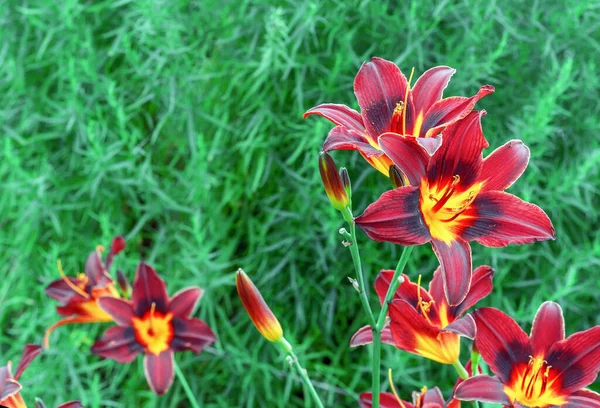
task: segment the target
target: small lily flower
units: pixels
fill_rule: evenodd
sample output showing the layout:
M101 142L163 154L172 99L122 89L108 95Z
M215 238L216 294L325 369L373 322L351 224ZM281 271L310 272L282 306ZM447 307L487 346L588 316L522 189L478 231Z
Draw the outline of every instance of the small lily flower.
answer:
M319 170L326 193L333 207L340 211L344 211L349 205L349 196L341 175L338 170L334 161L329 154L321 151L319 158Z
M62 278L49 284L45 291L48 296L58 301L61 305L56 308L59 315L66 316L48 329L45 334L44 341L44 347L49 348L49 337L53 330L66 324L77 323L109 322L113 319L99 307L98 300L103 297L119 297L119 294L108 272L113 261L113 257L124 249L126 243L122 237L115 237L113 241L105 262L101 261L103 248L100 246L88 256L85 266L85 273L75 277L69 277L64 274L60 261L58 261L58 268Z
M412 403L407 401L401 400L398 397L391 393L380 393L380 408L460 408L460 401L452 399L448 402L445 401L439 388L437 387L430 389L423 387L420 392L412 392ZM361 393L359 397L359 404L361 408L372 408L372 392Z
M380 145L408 180L410 185L386 192L374 203L370 205L355 221L371 239L403 245L419 245L430 242L442 268L445 294L450 305L459 305L468 293L472 276L472 266L470 240L489 247L502 247L512 244L526 244L555 238L555 232L550 220L542 209L503 191L516 181L526 168L529 160L529 150L520 140L514 140L495 150L484 161L481 151L488 146L481 128L481 117L486 111L470 113L466 118L447 127L443 132L443 142L440 148L430 157L425 149L402 136L394 135L384 135L380 137Z
M392 161L382 150L378 141L380 136L387 133L411 136L432 151L438 147L440 140L433 139L443 128L465 117L474 107L478 100L495 91L493 86L485 85L472 97L453 97L442 99L442 94L455 70L446 66L440 66L429 69L418 79L412 88L404 75L394 63L380 58L375 58L363 64L354 80L354 91L361 109L361 114L345 105L325 103L310 109L302 116L318 115L326 118L335 125L324 142L323 149L326 152L333 150L358 150L369 164L387 176Z
M153 392L159 395L167 392L172 383L174 375L173 352L189 350L199 355L203 348L215 342L215 335L205 322L195 318L190 318L198 301L203 293L199 287L185 288L169 299L165 283L152 267L143 262L138 265L133 286L131 301L113 297L104 297L99 300L99 305L119 326L109 328L104 334L92 347L91 351L99 356L112 359L120 363L131 363L139 353L144 353L144 368L148 383Z
M248 276L242 269L238 269L236 276L236 287L240 298L247 312L260 334L268 340L272 342L280 342L283 338L283 330L278 320L264 300L261 294Z
M488 266L479 266L473 273L473 281L467 296L459 305L451 306L447 303L444 293L440 267L435 271L428 291L420 286L420 276L417 284L413 283L406 275L402 275L404 281L398 288L389 306L390 324L382 330L382 342L393 345L402 350L445 364L453 364L458 360L460 352L460 335L472 339L475 335L475 325L471 316L464 313L491 292L494 270ZM382 303L384 300L395 272L390 270L383 270L376 278L375 289ZM369 325L358 330L351 339L351 347L372 343L372 332Z
M26 405L20 394L22 386L17 382L24 371L30 364L42 351L41 345L30 344L25 346L22 357L17 367L14 377L12 375L12 365L10 360L6 366L0 367L0 406L8 408L26 408ZM56 408L84 408L79 401L72 401L61 405ZM44 407L42 405L36 404L36 408Z
M583 388L594 382L600 369L600 326L596 326L588 330L574 334L565 339L564 320L560 306L553 302L545 302L540 307L534 319L529 337L511 317L494 308L481 308L473 313L477 328L475 344L482 357L496 376L479 375L466 380L456 388L455 397L465 401L478 401L502 404L509 407L565 407L570 408L583 407L600 408L600 395Z

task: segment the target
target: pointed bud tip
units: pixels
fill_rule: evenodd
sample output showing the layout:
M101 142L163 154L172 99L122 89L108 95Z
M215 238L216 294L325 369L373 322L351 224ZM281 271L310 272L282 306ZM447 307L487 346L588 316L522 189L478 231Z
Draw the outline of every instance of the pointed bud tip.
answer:
M321 152L319 156L319 170L326 193L331 203L337 210L342 211L346 209L349 205L349 196L333 158L327 153Z
M125 249L125 241L124 237L120 236L118 236L113 239L111 246L111 252L115 255Z

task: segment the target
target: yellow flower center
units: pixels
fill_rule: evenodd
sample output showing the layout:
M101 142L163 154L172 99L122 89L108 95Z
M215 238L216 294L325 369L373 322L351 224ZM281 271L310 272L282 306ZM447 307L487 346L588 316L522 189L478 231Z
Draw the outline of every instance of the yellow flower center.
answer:
M135 332L135 336L139 343L145 346L146 351L157 355L164 351L169 349L171 340L173 339L174 332L172 322L173 317L172 313L163 314L155 310L156 306L154 302L150 310L141 318L136 317L132 318L132 322Z
M561 406L566 403L566 399L557 393L552 387L555 379L550 376L552 366L549 366L543 358L530 356L529 362L525 368L518 371L510 385L505 385L504 390L510 400L518 402L522 405L529 407Z
M460 180L460 176L455 175L451 183L445 186L429 185L428 181L424 180L421 185L420 209L425 222L429 228L430 233L433 238L448 243L452 242L456 238L460 224L460 218L466 217L463 213L473 201L481 189L481 184L474 184L470 189L463 191L456 191L456 187Z

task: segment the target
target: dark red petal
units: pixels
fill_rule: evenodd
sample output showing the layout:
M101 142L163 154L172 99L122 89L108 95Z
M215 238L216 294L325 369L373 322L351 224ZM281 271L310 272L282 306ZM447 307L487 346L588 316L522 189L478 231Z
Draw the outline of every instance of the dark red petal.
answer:
M457 386L455 393L455 398L465 401L475 401L486 402L496 404L502 404L508 406L512 406L512 402L504 392L504 385L498 378L485 375L477 375L466 380Z
M494 269L488 266L480 266L474 270L469 291L462 303L458 306L452 307L450 311L454 317L460 317L465 311L474 306L482 299L491 293L493 286L492 280L494 275Z
M165 282L161 279L153 268L144 262L141 262L138 266L133 286L132 295L132 301L135 312L137 316L143 316L145 312L149 310L154 302L156 310L162 313L166 313L166 309L168 304L168 295L166 289Z
M355 347L370 344L373 342L373 334L372 330L370 326L363 326L354 334L350 341L350 347ZM381 342L384 344L395 345L391 332L389 325L383 328L381 334Z
M360 106L364 124L369 134L375 138L382 133L387 132L391 130L391 121L394 110L399 102L404 102L406 94L407 80L400 70L394 63L378 58L373 58L371 62L364 63L356 77L354 83L354 90ZM404 109L410 109L406 105Z
M423 407L432 406L438 406L442 408L445 407L446 403L440 390L437 386L427 390L424 394L415 392L413 392L413 403L417 404L416 403L416 399L419 395L423 395L421 401Z
M153 392L158 395L161 395L167 392L171 385L174 379L173 352L170 350L166 350L158 355L147 353L144 357L144 369L147 380L150 387Z
M129 363L133 361L139 353L143 351L144 347L137 342L135 336L134 329L131 327L113 326L104 333L101 339L95 342L91 349L92 353L102 357L112 359L120 363Z
M483 85L477 93L477 94L470 98L464 97L452 97L443 99L437 102L426 112L421 129L418 136L428 137L432 137L438 134L444 127L454 123L459 120L465 118L473 109L475 105L481 98L494 92L494 87L489 85Z
M382 156L384 153L372 145L366 137L353 130L340 126L335 126L329 133L324 142L322 149L325 153L334 150L358 150L367 157L374 157Z
M98 303L101 309L111 316L116 323L121 326L127 326L131 325L131 319L136 316L131 302L123 299L111 297L103 297L98 299Z
M411 185L415 186L419 185L425 176L428 163L430 159L429 153L421 146L417 143L414 137L410 136L404 136L393 133L384 133L379 138L379 144L381 148L406 177Z
M111 247L106 259L106 270L109 270L112 264L115 255L116 255L125 249L125 244L126 246L125 240L122 236L118 236L113 239L113 240L111 244Z
M561 407L563 408L600 408L600 394L597 393L590 390L581 390L574 393L567 398L567 403Z
M529 162L530 152L527 146L525 146L521 140L512 140L493 151L489 156L484 159L479 181L484 182L483 190L498 190L503 191L512 185L521 175L525 170Z
M380 393L380 408L410 408L414 408L414 405L406 401L402 401L404 406L402 407L398 402L395 396L391 393ZM366 392L359 395L359 406L362 408L372 408L372 392Z
M441 99L444 91L456 70L446 66L438 66L430 69L425 72L421 76L416 82L412 90L411 90L415 107L415 115L424 114L430 109L433 104Z
M467 314L466 315L452 322L441 331L444 332L451 332L470 339L473 340L476 334L476 327L475 322L471 315Z
M464 191L471 187L478 179L483 162L482 155L482 150L488 146L481 127L481 117L485 115L485 111L474 111L460 121L446 128L442 134L442 144L432 157L427 170L427 175L430 186L449 186L453 183L455 176L461 177L455 184L456 192Z
M431 237L428 229L421 215L419 208L420 193L418 187L406 186L383 193L377 201L368 206L362 215L354 220L371 239L378 241L387 241L402 245L419 245L430 241Z
M43 349L41 345L33 344L29 344L25 346L25 347L21 358L17 366L16 371L14 377L15 380L18 380L23 372L31 363L42 351Z
M86 261L85 266L85 273L87 276L89 281L89 285L93 287L99 284L101 284L107 279L111 279L106 275L106 271L101 257L101 253L97 248L95 251L91 252Z
M46 287L45 291L46 295L53 299L58 301L61 305L65 305L72 301L72 299L79 298L82 302L86 299L78 294L66 283L64 279L59 279L52 282ZM78 279L71 277L66 277L74 286L78 286L80 282Z
M554 381L562 381L562 390L566 393L571 393L581 389L595 381L600 369L600 326L596 326L585 331L573 334L566 339L556 343L549 350L546 358L548 365L552 367L552 372L557 372L557 376Z
M473 223L464 229L460 236L464 239L470 241L474 240L483 245L491 247L502 247L512 244L527 244L551 239L555 239L555 231L549 218L541 208L533 204L526 202L515 196L505 192L497 191L486 191L479 194L466 212L470 216L474 217Z
M84 407L80 401L69 401L71 402L64 403L58 406L57 408L84 408Z
M345 105L339 104L329 104L325 103L317 106L310 109L302 115L304 119L311 115L319 115L329 120L337 126L342 126L348 129L357 131L361 133L365 132L361 114Z
M215 342L216 338L213 332L205 322L198 319L191 319L174 317L172 321L174 332L174 336L170 345L171 349L174 351L190 350L197 354L201 352L203 348Z
M184 288L178 292L170 299L168 309L174 316L184 318L189 318L193 312L196 305L203 294L203 290L198 287L191 287L189 288Z
M470 288L472 277L472 270L471 249L469 243L459 238L448 244L442 241L436 240L431 241L433 249L441 265L445 296L449 305L452 306L459 305L466 297Z
M565 334L564 319L561 307L556 302L546 301L541 305L536 314L532 326L530 336L530 343L534 356L544 357L553 344L565 339Z
M527 335L512 318L499 310L494 308L481 308L472 313L477 327L477 334L475 340L475 346L482 356L484 360L489 366L492 372L497 375L502 382L507 382L514 367L521 363L527 363L532 353L529 344L529 339Z

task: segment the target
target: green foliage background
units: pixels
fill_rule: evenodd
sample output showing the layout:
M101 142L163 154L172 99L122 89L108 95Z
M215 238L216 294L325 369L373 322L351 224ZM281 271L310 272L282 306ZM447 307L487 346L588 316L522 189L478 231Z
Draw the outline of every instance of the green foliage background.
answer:
M212 325L220 341L200 355L180 354L176 357L203 407L309 407L298 380L280 354L254 330L235 293L234 271L242 265L261 289L281 321L328 407L351 407L370 383L369 357L366 349L348 350L349 337L365 322L358 297L345 277L353 273L350 256L337 232L344 222L327 201L317 172L317 154L331 124L321 118L300 119L304 111L320 102L337 102L356 107L352 81L362 62L375 55L397 62L406 73L414 66L418 75L436 63L458 68L446 95L473 95L481 84L493 84L497 91L477 105L488 110L483 129L493 149L513 138L522 139L532 150L531 166L510 191L543 207L555 223L557 241L493 250L473 244L474 264L490 264L496 269L495 290L483 303L508 311L528 330L537 307L547 298L562 303L569 333L599 324L600 214L600 113L599 94L600 8L598 2L446 1L277 1L75 0L5 1L0 5L0 190L0 363L18 360L24 343L41 342L44 330L57 319L54 302L45 297L43 287L58 276L56 261L60 257L68 274L82 271L86 255L98 244L108 245L113 235L125 234L128 249L115 262L132 279L137 261L144 258L166 278L170 294L189 284L206 289L196 315ZM89 355L89 347L106 325L67 326L52 334L52 348L21 377L27 402L42 396L49 406L80 397L87 407L167 407L188 406L178 382L165 397L156 397L147 389L140 360L125 366ZM402 397L423 386L441 385L447 397L456 375L451 369L384 346L383 369L392 368ZM337 163L348 167L353 181L355 207L359 212L390 186L353 151L334 154ZM400 248L369 241L361 232L363 258L370 283L381 268L394 268ZM407 273L428 280L437 263L430 248L424 245L414 252Z

